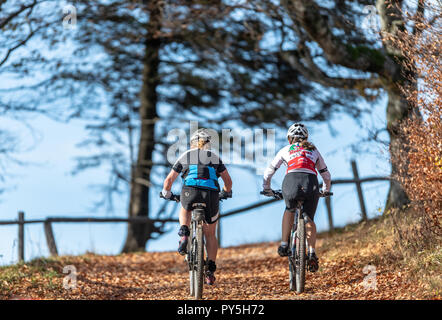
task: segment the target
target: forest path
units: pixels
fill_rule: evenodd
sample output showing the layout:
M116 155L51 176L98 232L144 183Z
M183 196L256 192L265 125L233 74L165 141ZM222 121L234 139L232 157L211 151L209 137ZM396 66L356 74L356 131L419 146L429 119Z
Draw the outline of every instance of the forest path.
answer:
M212 286L204 285L203 299L279 300L284 299L417 299L416 290L406 271L385 262L382 256L386 246L385 239L362 241L367 232L368 226L361 226L349 231L332 235L323 234L319 236L317 250L321 269L315 274L307 272L305 292L299 295L289 290L288 258L280 258L277 253L278 243L264 243L224 248L219 249L217 262L216 283ZM81 256L68 256L35 260L29 263L0 268L0 299L188 299L188 269L183 257L174 252L148 252L110 256L88 254ZM74 266L77 272L76 288L64 289L62 280L67 276L63 272L63 268L68 265Z

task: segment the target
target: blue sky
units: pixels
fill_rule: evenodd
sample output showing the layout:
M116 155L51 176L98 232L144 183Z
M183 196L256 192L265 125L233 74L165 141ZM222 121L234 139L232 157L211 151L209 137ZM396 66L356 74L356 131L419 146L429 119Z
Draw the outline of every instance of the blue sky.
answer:
M92 170L73 176L71 172L75 165L74 158L86 152L76 146L85 136L84 123L77 121L67 123L60 123L41 116L36 116L27 120L35 131L32 136L29 130L20 127L19 122L2 120L2 127L21 133L20 139L24 150L15 156L30 164L23 166L15 165L10 167L8 181L9 190L0 197L1 220L16 219L18 210L24 210L26 219L62 216L72 217L79 216L92 216L96 217L115 216L124 217L127 213L127 200L125 196L116 201L114 213L108 213L103 209L94 212L90 209L101 195L90 185L106 182L107 176L104 169ZM390 169L387 154L381 145L371 144L372 151L368 154L354 155L346 146L361 139L367 128L373 125L382 126L385 120L385 99L381 99L373 108L371 114L364 116L360 126L346 115L335 116L331 123L338 133L335 137L331 135L327 124L313 124L309 125L310 137L323 155L333 178L346 178L352 176L350 162L353 157L357 160L361 176L388 175ZM119 254L126 236L126 224L77 223L79 224L54 224L54 231L59 254L81 254L89 251L101 254ZM282 214L285 205L281 202L258 209L222 219L222 246L229 246L255 242L279 240ZM221 208L223 212L265 199L258 194L261 189L261 176L235 168L230 168L234 183L234 198L223 203ZM360 211L354 185L340 185L334 187L332 202L335 225L341 226L358 220ZM48 252L42 224L26 225L25 233L26 237L25 256L26 260L41 256L48 256ZM16 263L17 258L17 226L0 226L0 264ZM366 204L369 216L375 216L384 205L389 184L385 182L375 182L363 185ZM167 226L171 231L157 240L150 241L147 246L147 251L170 251L176 249L178 240L177 234L178 224L171 224ZM328 224L324 202L321 200L315 218L319 231L327 230ZM273 188L280 188L285 171L282 167L274 177L272 184ZM162 201L154 196L153 209ZM287 128L274 128L285 132ZM182 179L178 179L176 184L180 184Z

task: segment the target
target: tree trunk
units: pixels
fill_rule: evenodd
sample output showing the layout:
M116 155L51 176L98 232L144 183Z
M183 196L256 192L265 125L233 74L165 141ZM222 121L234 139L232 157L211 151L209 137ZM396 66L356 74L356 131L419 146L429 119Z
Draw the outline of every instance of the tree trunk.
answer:
M402 0L392 0L388 1L382 0L377 0L376 6L380 17L381 25L381 32L383 36L383 45L386 52L392 59L392 64L390 65L388 79L383 79L387 84L385 88L388 94L387 117L387 128L390 138L390 156L392 168L391 175L394 178L398 171L394 159L400 156L399 151L404 148L404 143L399 134L399 127L400 123L413 115L419 115L419 111L412 107L401 93L399 86L406 86L412 84L407 80L411 77L410 70L405 69L401 64L404 52L394 46L388 38L388 36L397 36L406 29L402 15ZM385 212L394 207L400 208L409 202L407 195L399 183L392 178L385 208Z
M406 100L402 97L400 93L393 89L387 90L388 94L387 117L387 129L389 133L390 140L390 144L391 174L392 178L385 208L385 212L394 207L399 208L407 204L409 200L405 192L399 183L394 178L398 171L394 160L396 156L399 156L399 152L404 146L404 142L398 134L399 126L400 122L411 116L411 110Z
M161 45L161 41L158 37L158 33L161 28L162 12L161 1L148 1L148 7L150 15L148 26L148 33L145 42L145 53L143 73L143 81L140 96L140 108L139 112L141 124L140 127L140 139L138 147L138 154L136 163L132 166L129 211L129 217L145 216L149 216L149 186L152 167L152 159L155 142L155 123L157 119L157 94L156 90L159 83L159 53ZM123 248L123 252L128 252L145 251L146 243L155 229L152 223L129 223L127 236L125 244ZM147 180L148 184L144 183L139 182Z

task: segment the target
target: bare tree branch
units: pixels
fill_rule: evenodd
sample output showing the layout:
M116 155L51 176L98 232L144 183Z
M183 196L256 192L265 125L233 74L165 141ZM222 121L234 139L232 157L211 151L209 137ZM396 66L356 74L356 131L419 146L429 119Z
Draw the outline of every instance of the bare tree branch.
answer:
M350 78L330 77L323 71L320 68L313 60L309 52L309 49L305 47L303 51L295 50L285 51L281 52L281 57L294 69L300 72L305 77L310 80L320 84L324 86L343 89L355 89L360 90L366 88L376 89L382 87L382 84L379 78ZM307 66L302 62L302 60L306 62Z
M314 1L308 0L281 0L292 20L305 30L309 37L319 45L323 49L325 58L332 63L356 70L375 73L382 75L386 75L386 71L384 65L387 59L382 52L376 49L363 46L357 47L344 43L334 36L330 25L327 16L321 13L321 9Z

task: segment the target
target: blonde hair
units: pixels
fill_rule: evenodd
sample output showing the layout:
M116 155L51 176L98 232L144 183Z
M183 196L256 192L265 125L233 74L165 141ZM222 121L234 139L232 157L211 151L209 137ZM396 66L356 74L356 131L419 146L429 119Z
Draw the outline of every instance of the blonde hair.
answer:
M199 139L191 142L191 148L206 149L210 148L210 142L204 141L203 139Z

